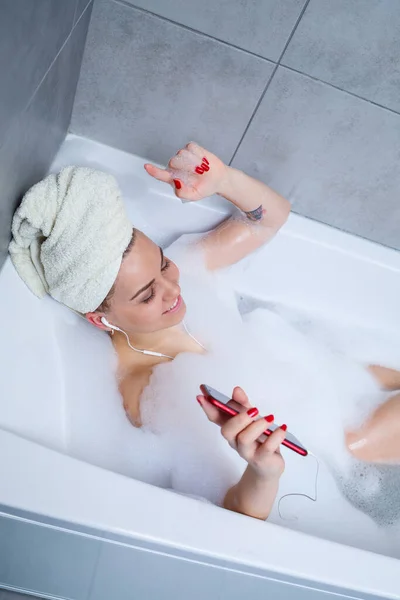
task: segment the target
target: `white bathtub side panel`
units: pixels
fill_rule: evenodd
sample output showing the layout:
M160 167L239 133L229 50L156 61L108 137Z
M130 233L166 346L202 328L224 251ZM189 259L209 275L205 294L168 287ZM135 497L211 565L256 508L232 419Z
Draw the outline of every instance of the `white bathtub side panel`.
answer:
M127 543L116 543L69 531L64 528L42 525L26 519L6 518L2 515L0 522L0 600L3 598L1 587L51 598L64 598L70 600L98 600L144 598L151 600L173 598L179 600L211 598L221 600L228 597L235 600L258 594L262 597L280 598L286 600L322 600L329 598L357 598L361 600L379 600L381 596L349 592L339 588L299 581L264 571L254 572L244 566L232 564L220 564L216 560L210 563L200 556L188 556L170 553L170 548L156 546L147 548L139 547L134 539Z
M230 561L243 570L249 567L268 571L387 598L398 598L399 586L399 563L394 559L343 546L261 522L188 498L150 486L86 464L44 448L10 433L0 431L0 446L2 450L0 457L0 503L72 523L76 523L184 551L198 553L206 558Z

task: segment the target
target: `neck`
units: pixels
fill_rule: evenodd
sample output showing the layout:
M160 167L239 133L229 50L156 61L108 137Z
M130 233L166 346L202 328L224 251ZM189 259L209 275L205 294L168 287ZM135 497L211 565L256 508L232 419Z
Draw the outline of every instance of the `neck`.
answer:
M176 339L181 337L182 333L182 327L180 324L173 327L149 333L140 333L127 331L131 344L135 347L142 349L146 349L161 352L165 352L165 347L171 345ZM122 333L117 332L122 338L126 340Z
M161 353L165 355L173 357L182 352L194 352L198 351L197 345L186 332L181 323L179 325L166 329L150 333L142 334L127 332L131 346L141 350L148 350ZM162 360L166 360L162 357L153 357L136 352L131 349L128 344L124 334L116 331L112 337L113 344L117 351L120 357L130 363L139 361L148 364L155 364Z

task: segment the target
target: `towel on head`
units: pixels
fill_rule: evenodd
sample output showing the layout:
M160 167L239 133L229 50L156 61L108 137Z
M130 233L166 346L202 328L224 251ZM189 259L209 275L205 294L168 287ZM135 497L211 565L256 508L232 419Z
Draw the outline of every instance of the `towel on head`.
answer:
M9 248L10 255L17 272L34 294L41 298L47 293L73 310L83 313L95 310L104 300L116 279L121 263L123 254L131 239L133 228L125 210L116 179L109 174L84 167L66 167L57 175L51 174L30 189L25 195L13 218L12 237Z

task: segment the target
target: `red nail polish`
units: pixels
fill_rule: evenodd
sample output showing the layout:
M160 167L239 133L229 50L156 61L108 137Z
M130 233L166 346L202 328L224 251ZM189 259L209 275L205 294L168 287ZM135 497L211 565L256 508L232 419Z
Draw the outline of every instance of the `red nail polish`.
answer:
M206 157L203 157L203 161L208 167L209 163L209 162Z
M269 415L264 417L266 421L270 423L274 421L274 415L272 414Z
M173 181L176 188L177 189L181 189L181 184L180 180L176 179L173 180Z
M198 167L195 168L195 172L201 175L201 174L205 173L204 172L203 168L198 166Z
M196 399L201 406L202 404L202 400L198 397L196 397Z
M259 411L256 407L252 407L254 408L250 408L247 412L247 415L252 418L258 415Z
M207 172L210 170L210 167L204 163L202 163L201 166L202 169Z
M284 431L288 430L287 429L287 425L285 424L281 425L280 428Z

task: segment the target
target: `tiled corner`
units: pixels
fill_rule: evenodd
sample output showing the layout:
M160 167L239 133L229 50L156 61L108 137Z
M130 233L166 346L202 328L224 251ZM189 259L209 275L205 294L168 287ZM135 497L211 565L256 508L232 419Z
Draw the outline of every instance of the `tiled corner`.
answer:
M71 127L71 131L159 162L165 162L180 147L193 139L228 160L234 151L273 70L273 64L146 13L109 0L95 0Z
M282 63L389 108L400 112L400 3L396 0L333 0L311 0L283 58Z
M75 0L69 0L62 2L51 0L39 0L32 2L26 2L22 0L2 0L0 11L0 131L0 137L4 134L10 123L27 105L48 69L70 33L72 27L75 10Z
M400 185L400 119L398 115L307 77L280 66L232 164L263 180L292 201L293 211L400 250L400 204L398 200Z
M278 60L301 12L306 0L254 0L247 2L240 0L204 0L197 2L182 0L128 0L132 5L137 6L241 48L274 61Z
M49 164L63 140L69 124L77 81L79 76L80 60L83 50L90 14L88 10L74 30L63 50L60 54L28 107L0 141L0 180L2 184L2 200L0 204L0 265L6 255L9 241L12 215L24 192L46 174Z

